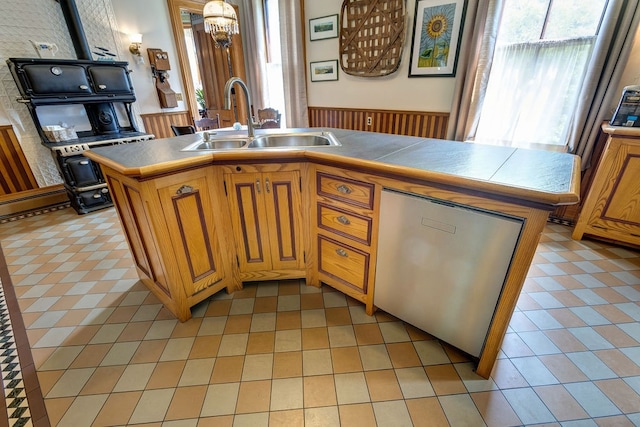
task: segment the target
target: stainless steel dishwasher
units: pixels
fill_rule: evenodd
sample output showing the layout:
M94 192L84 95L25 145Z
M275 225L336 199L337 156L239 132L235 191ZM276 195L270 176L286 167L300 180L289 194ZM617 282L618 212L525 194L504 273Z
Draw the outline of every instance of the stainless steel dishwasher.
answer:
M507 216L417 195L383 189L381 199L379 236L374 295L374 304L379 308L474 356L479 357L523 226L523 219Z

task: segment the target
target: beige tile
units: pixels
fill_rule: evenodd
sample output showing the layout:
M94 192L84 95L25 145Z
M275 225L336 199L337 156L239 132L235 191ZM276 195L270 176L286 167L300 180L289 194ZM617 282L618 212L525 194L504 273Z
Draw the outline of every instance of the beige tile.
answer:
M94 373L95 368L80 368L78 369L73 369L65 371L63 375L58 380L45 397L48 398L52 398L67 397L79 395L81 391Z
M275 340L275 352L281 352L300 351L302 348L302 334L300 329L293 329L289 330L280 330L276 331Z
M303 408L304 403L303 398L303 384L301 376L294 378L276 379L272 380L271 398L270 409L272 411L289 410Z
M555 354L551 355L543 355L538 357L539 359L552 374L561 382L578 382L587 380L586 376L565 354Z
M273 361L273 356L272 352L267 354L263 354L249 355L245 356L244 366L242 376L242 381L249 381L270 379L272 377Z
M352 325L342 325L340 326L331 326L327 328L329 336L329 340L331 348L340 347L345 347L358 345L357 344L354 331Z
M201 417L211 417L223 415L233 415L235 411L239 388L239 382L234 383L216 384L209 385L205 397L201 413Z
M154 363L146 363L144 364L132 364L127 366L124 372L120 377L114 388L113 392L126 392L144 390L156 366Z
M260 381L245 381L241 382L238 396L237 405L235 410L236 414L262 412L266 412L269 410L271 394L271 380L264 380Z
M129 421L129 423L134 424L157 422L161 422L164 418L173 397L175 389L171 388L166 388L168 389L145 390L139 400Z
M239 333L235 334L223 335L221 341L220 346L218 352L218 357L241 355L245 354L248 341L248 333Z
M410 341L411 339L405 328L404 323L400 321L391 321L389 322L379 323L379 327L383 337L385 343L393 343Z
M276 312L271 312L269 313L256 313L252 315L250 330L253 334L255 332L276 331Z
M356 403L370 402L369 392L367 386L366 380L363 372L354 373L336 374L334 378L336 389L336 394L339 405L351 404Z
M110 394L95 419L92 426L99 427L104 427L118 425L126 425L132 414L139 400L142 395L142 391L134 391L136 392L114 393Z
M223 383L238 382L241 380L244 363L244 356L233 356L229 357L219 357L216 359L211 377L211 383Z
M326 327L327 325L324 309L307 309L301 311L301 328L313 328ZM315 293L311 295L316 295Z
M483 421L482 417L471 398L468 394L458 394L454 395L439 396L439 400L448 420L451 425L483 425Z
M284 352L274 353L273 369L272 378L286 378L302 376L302 352L299 351L295 352Z
M317 376L304 377L303 385L304 391L304 408L337 405L335 390L335 387L333 375L319 375Z
M305 408L304 412L305 416L305 427L340 427L340 421L337 407L322 407L320 408Z
M378 426L411 426L412 424L410 415L404 400L396 400L394 401L375 402L372 404Z
M206 359L195 359L187 360L179 381L178 386L181 387L199 385L209 384L209 380L212 375L214 365L216 361L215 358L208 358Z
M504 396L500 391L488 391L486 392L472 393L471 397L487 425L496 425L506 426L513 425L513 426L521 424L521 421Z
M359 347L359 351L364 371L370 370L391 369L392 365L390 358L385 345L383 343L378 345L368 345Z
M395 370L404 398L408 399L428 397L434 396L435 392L426 374L425 370L421 367L415 367L413 368L404 368Z
M132 358L130 363L134 364L141 363L150 363L159 361L161 355L167 343L167 340L154 340L150 341L145 341L141 342Z
M75 399L57 424L60 427L72 427L91 424L99 413L108 397L107 393L98 395L80 396Z
M322 349L320 350L306 350L302 352L303 368L303 375L305 376L330 374L333 373L331 358L331 354L329 349Z

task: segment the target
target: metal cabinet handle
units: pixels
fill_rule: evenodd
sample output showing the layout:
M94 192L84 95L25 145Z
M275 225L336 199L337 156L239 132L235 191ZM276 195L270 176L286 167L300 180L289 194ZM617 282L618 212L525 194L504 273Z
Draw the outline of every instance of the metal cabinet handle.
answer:
M270 182L268 178L266 178L265 182L266 192L269 193L270 193Z
M89 163L89 161L87 160L83 160L78 163L81 165L88 165Z
M104 90L108 87L107 86L103 84L99 84L101 85L98 85L98 88L102 90Z
M256 183L257 193L260 194L261 192L260 184L260 180L258 179L256 179Z
M343 184L342 184L337 187L337 189L338 191L344 194L350 194L352 191L349 187Z
M344 250L340 248L341 249L336 249L336 252L339 256L344 257L348 257L348 253Z
M349 219L342 215L336 218L338 222L339 222L344 225L348 225L350 224L350 220Z
M78 87L82 90L86 90L90 88L86 85L81 85Z
M188 185L182 185L176 192L177 195L179 195L191 193L194 191L194 188Z
M101 198L102 197L101 194L96 193L96 194L93 195L92 198L97 199Z

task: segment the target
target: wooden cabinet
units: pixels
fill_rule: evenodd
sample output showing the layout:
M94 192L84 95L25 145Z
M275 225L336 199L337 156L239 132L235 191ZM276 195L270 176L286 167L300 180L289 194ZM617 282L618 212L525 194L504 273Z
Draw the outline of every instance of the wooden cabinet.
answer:
M317 258L316 262L317 277L314 281L323 282L363 302L366 306L367 313L373 314L373 286L375 267L375 255L378 223L377 216L380 191L379 186L367 181L365 176L357 173L326 166L316 166L315 171L315 192L314 221Z
M640 178L640 129L634 128L622 128L603 125L603 131L609 134L603 154L597 167L596 173L575 227L572 237L579 240L586 234L635 246L640 246L640 186L637 182Z
M239 267L241 280L253 280L306 277L303 240L303 219L301 190L302 186L300 166L296 164L272 165L253 165L223 166L225 185L231 216L231 221L236 247L237 262Z
M212 168L201 168L143 181L138 181L119 174L103 166L110 187L130 245L141 279L179 320L186 321L192 316L189 308L220 290L225 288L230 291L240 288L240 283L233 277L228 249L222 250L226 238L224 229L225 211L217 208L220 204L217 193L220 184Z

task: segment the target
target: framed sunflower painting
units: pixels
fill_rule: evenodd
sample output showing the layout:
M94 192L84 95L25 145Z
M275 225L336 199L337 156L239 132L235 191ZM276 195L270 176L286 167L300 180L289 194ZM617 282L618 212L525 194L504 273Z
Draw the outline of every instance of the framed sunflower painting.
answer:
M466 8L466 0L416 0L416 9L414 19L414 27L410 59L409 77L415 77L444 76L451 77L455 76L456 67L464 17Z

